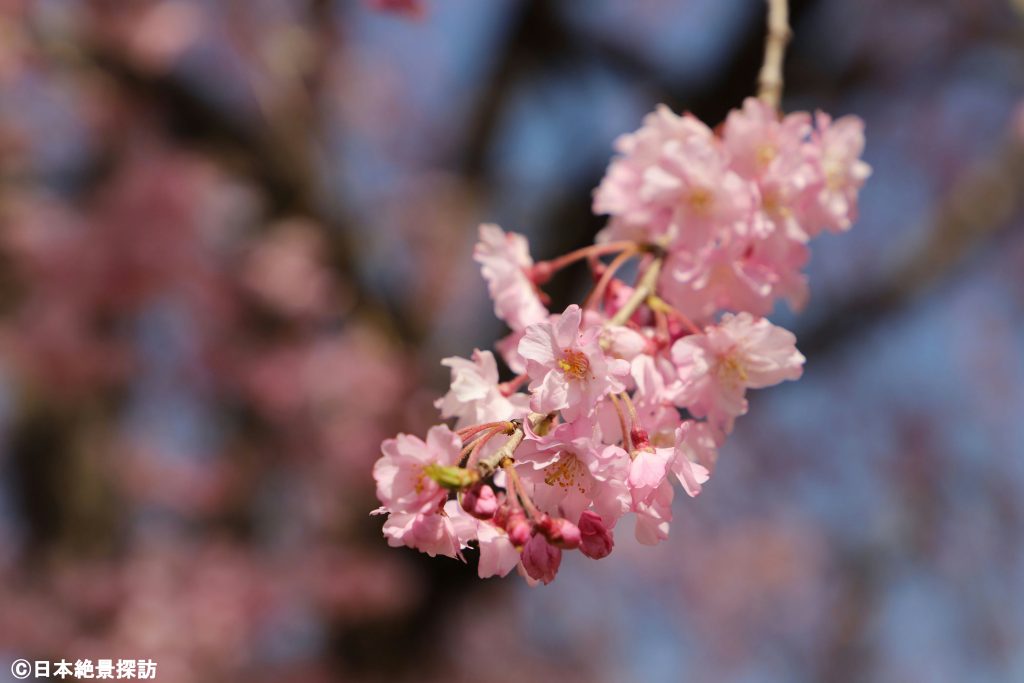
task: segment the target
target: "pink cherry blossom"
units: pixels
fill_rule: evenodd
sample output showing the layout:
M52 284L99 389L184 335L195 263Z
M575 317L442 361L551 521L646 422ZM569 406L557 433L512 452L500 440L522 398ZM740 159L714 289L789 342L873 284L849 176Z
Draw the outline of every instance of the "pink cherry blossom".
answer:
M674 496L674 490L670 482L666 477L660 485L645 497L634 501L633 507L636 517L635 536L638 542L645 545L654 545L668 538L672 516L672 503Z
M531 380L529 388L532 393L531 408L538 413L561 411L566 420L572 420L591 413L599 400L609 393L624 390L622 379L628 372L629 364L624 360L607 358L599 346L601 328L596 326L581 331L582 313L580 307L573 304L554 322L543 322L529 326L519 346L519 352L526 361L526 370Z
M780 166L789 166L793 161L804 163L802 146L811 133L810 115L805 112L791 113L780 119L779 115L772 106L755 97L747 97L741 109L730 112L723 127L723 143L730 156L731 167L744 178L756 179L764 176Z
M442 555L455 558L459 556L459 543L455 528L447 514L435 509L427 512L392 512L384 523L383 532L390 546L395 547L405 546L416 549L431 556Z
M857 216L857 197L861 188L871 173L871 167L860 158L865 145L863 120L854 116L845 116L833 121L830 116L819 111L815 118L816 130L812 138L814 145L809 148L809 154L820 170L820 182L815 189L815 207L818 211L814 215L823 227L832 231L843 231L849 229ZM812 224L810 234L816 234Z
M482 224L479 228L479 241L474 250L474 258L481 266L482 274L487 282L490 295L494 302L495 314L514 330L522 330L530 325L548 320L548 312L539 297L535 285L527 272L533 265L526 238L516 233L506 233L499 226L492 224Z
M475 541L479 550L478 575L482 578L497 576L505 576L516 567L520 560L520 554L504 529L490 522L475 518L465 513L455 500L446 502L445 511L451 519L462 549L468 548L470 542Z
M635 535L640 544L657 544L669 535L676 481L689 497L698 497L715 467L719 448L738 416L747 412L746 391L800 377L804 360L791 333L762 318L782 299L797 311L807 299L806 266L811 239L824 229L845 230L856 213L856 196L870 170L861 160L864 127L859 119L818 116L815 129L806 112L780 117L773 108L752 97L728 116L720 135L689 115L678 116L662 106L645 118L642 128L617 140L617 156L594 196L594 210L611 216L595 246L534 265L524 237L484 224L475 252L499 315L513 330L494 346L518 378L501 385L493 354L476 350L470 360L454 357L442 361L452 372L450 391L435 404L467 440L483 439L461 468L428 470L431 465L454 462L462 442L446 428L436 427L425 443L403 435L386 443L375 471L383 511L393 513L384 530L390 543L457 557L461 548L480 547L480 576L506 575L515 565L530 585L555 579L564 551L578 550L594 560L607 556L613 548L612 528L630 511L635 514ZM585 260L599 289L586 299L586 311L574 304L560 314L548 314L536 284L548 281L567 265ZM638 260L638 277L624 281L603 259ZM458 490L454 501L434 480Z
M400 434L395 438L386 440L382 445L382 457L374 464L373 475L377 485L377 495L383 506L383 511L420 513L435 508L447 498L447 491L428 475L427 468L431 465L450 466L458 463L460 457L461 441L448 427L441 425L430 428L425 442L414 435Z
M600 239L634 239L641 241L657 242L662 237L673 238L677 230L675 206L664 193L652 198L651 175L655 175L654 190L663 188L665 182L659 183L659 164L669 156L679 154L680 148L695 140L694 146L713 141L713 135L706 125L690 115L678 116L662 104L655 111L645 117L642 127L635 132L621 136L615 141L615 149L622 155L611 162L605 177L595 192L593 209L596 214L611 214L612 220Z
M489 351L474 350L471 360L458 357L450 357L442 360L442 364L451 368L451 388L445 396L435 402L435 407L439 408L443 418L457 417L456 428L465 426L524 417L528 411L529 396L522 394L504 395L500 388L497 365L493 354Z
M672 348L672 357L678 368L682 384L676 401L679 405L685 407L696 417L707 417L713 425L726 432L731 431L735 417L747 412L746 388L761 388L800 377L805 358L796 350L794 334L761 318L756 318L748 313L735 314L726 314L719 325L708 327L705 334L688 336L676 342Z
M593 420L581 418L575 422L556 425L546 437L531 436L518 456L525 466L519 469L523 481L530 487L534 502L542 511L574 519L591 506L612 525L627 511L630 503L629 493L625 482L630 460L625 451L615 445L602 446L599 428Z
M676 451L674 447L643 450L636 452L631 464L628 477L628 484L633 497L634 501L645 500L657 490L665 480L676 456Z
M669 249L692 248L702 245L715 238L721 229L735 229L735 224L748 221L753 207L753 198L750 185L728 166L728 160L717 139L709 130L707 135L692 136L683 141L673 141L666 143L660 163L645 172L644 195L652 202L672 207L672 230L676 237L670 245Z
M669 446L675 442L676 431L682 421L674 402L680 386L676 368L666 354L654 355L641 355L634 359L631 365L631 375L635 384L634 403L638 414L639 424L647 433L649 439L654 446Z
M702 484L706 483L710 477L710 469L717 458L717 445L711 429L707 423L687 420L679 428L676 433L676 453L670 467L688 496L695 497L700 493Z

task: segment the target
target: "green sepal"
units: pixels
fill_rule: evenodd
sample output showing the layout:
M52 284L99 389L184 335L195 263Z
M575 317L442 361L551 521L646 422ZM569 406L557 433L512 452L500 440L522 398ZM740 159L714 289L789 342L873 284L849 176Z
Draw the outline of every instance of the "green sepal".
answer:
M477 480L477 474L474 472L461 467L453 466L444 466L436 464L432 464L424 467L424 474L429 477L443 487L454 490L460 490L471 486Z

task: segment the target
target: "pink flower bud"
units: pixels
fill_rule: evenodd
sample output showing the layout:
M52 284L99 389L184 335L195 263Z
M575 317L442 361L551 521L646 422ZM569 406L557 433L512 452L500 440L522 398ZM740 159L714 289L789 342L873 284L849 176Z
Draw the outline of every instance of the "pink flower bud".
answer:
M488 520L493 517L499 506L499 501L494 491L489 485L479 482L463 492L461 503L464 510L471 515L479 519Z
M580 550L584 555L593 559L602 559L610 554L614 544L612 532L605 526L601 517L594 512L587 510L582 513L579 522L579 530L581 537Z
M491 521L495 525L500 528L505 529L511 512L511 507L505 500L496 510Z
M566 518L553 518L545 514L536 527L549 542L563 549L574 549L580 546L581 539L580 529Z
M635 425L630 432L630 437L633 444L634 450L639 451L652 448L648 433L643 429Z
M534 534L523 549L522 556L523 567L531 578L547 584L554 580L560 565L562 554L560 549L550 544L542 534Z
M533 532L532 524L530 523L521 509L512 509L498 516L503 517L502 529L504 528L514 546L519 547L523 547L529 540Z

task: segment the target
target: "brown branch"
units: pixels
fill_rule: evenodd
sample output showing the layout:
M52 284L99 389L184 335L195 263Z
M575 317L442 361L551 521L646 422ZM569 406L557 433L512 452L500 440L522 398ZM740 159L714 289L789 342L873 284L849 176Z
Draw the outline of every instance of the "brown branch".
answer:
M775 109L779 109L783 90L783 64L786 48L792 36L788 16L789 12L788 0L766 0L768 5L767 24L767 36L765 46L764 61L758 77L758 98Z

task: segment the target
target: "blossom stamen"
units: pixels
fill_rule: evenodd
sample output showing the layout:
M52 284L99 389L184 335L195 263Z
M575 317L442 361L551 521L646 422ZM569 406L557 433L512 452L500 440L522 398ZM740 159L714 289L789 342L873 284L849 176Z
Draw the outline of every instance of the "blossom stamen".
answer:
M588 373L590 368L590 363L585 353L575 349L564 349L562 358L557 361L557 364L564 374L574 379L584 379Z

